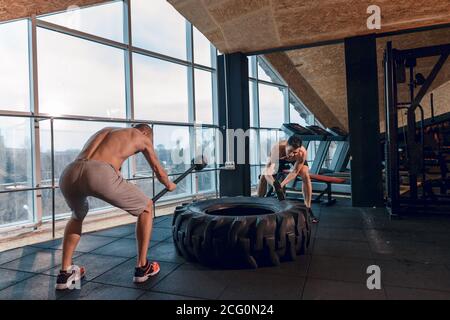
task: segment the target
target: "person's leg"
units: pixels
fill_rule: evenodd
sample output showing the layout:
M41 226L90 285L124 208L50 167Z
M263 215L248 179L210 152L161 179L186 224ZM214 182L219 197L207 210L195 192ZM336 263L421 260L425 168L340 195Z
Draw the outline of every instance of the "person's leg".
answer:
M302 181L302 189L304 200L305 206L308 208L311 219L313 223L317 223L319 221L318 220L314 215L311 208L312 196L312 185L309 173L309 169L308 166L303 166L302 170L301 170L300 174Z
M147 255L152 231L153 219L153 204L150 199L144 211L139 216L136 225L136 231L137 251L138 255L137 258L137 262L136 266L141 267L145 266L147 262Z
M62 265L61 270L66 271L71 267L72 263L73 254L79 242L81 236L82 228L82 224L83 220L79 220L72 217L66 225L65 230L63 242Z
M302 180L302 189L304 200L305 205L309 208L311 207L312 195L312 185L311 180L309 174L309 169L306 165L304 166L303 166L300 172L300 176Z

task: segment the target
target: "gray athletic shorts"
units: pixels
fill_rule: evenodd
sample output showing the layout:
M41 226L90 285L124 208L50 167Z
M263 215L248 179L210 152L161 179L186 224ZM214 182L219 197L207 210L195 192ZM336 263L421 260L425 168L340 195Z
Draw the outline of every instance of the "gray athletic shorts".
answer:
M128 182L117 172L113 166L105 162L94 160L76 160L67 166L62 173L59 184L62 193L68 205L72 211L72 217L77 220L83 220L88 212L89 208L87 197L91 196L102 200L114 206L126 211L135 216L139 216L144 210L151 200L135 185Z

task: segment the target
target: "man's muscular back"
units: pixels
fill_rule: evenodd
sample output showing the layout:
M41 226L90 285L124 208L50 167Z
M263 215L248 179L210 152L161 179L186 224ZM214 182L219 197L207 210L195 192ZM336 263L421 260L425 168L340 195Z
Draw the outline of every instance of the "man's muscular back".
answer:
M93 135L84 146L77 159L81 159L96 160L106 162L110 164L118 171L119 171L124 161L131 156L139 152L144 150L149 139L138 130L133 128L119 128L109 127L101 130Z

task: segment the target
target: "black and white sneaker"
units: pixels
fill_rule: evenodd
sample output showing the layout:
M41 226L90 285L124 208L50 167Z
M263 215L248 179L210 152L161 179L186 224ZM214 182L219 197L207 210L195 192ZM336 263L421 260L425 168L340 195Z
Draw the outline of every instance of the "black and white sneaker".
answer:
M147 261L146 265L142 267L137 267L136 266L134 275L133 280L134 283L142 283L146 281L151 277L154 276L160 272L160 267L158 263L159 262L154 262L150 263Z
M56 287L55 285L56 290L65 290L75 285L76 282L79 281L85 277L86 271L84 267L71 266L68 271L59 270L61 271L57 277Z

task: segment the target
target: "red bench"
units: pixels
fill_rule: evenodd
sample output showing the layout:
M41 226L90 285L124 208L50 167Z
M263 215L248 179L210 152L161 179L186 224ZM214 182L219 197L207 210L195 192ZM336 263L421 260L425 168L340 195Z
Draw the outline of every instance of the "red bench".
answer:
M312 181L314 181L326 183L326 188L317 196L313 200L313 202L322 202L321 199L324 195L326 192L327 196L327 200L324 202L328 207L336 202L336 199L332 198L332 190L331 185L334 184L341 184L345 182L345 179L336 177L321 175L314 174L310 174L310 177Z
M310 177L312 181L325 183L326 184L326 188L318 195L312 200L312 202L317 203L322 203L322 198L326 193L327 195L327 200L323 202L324 204L328 206L333 205L336 201L337 200L332 197L332 184L343 184L346 180L342 178L335 177L323 175L314 174L310 174ZM284 173L288 174L291 171L287 170L283 170L283 174ZM297 181L301 181L301 179L297 177Z

